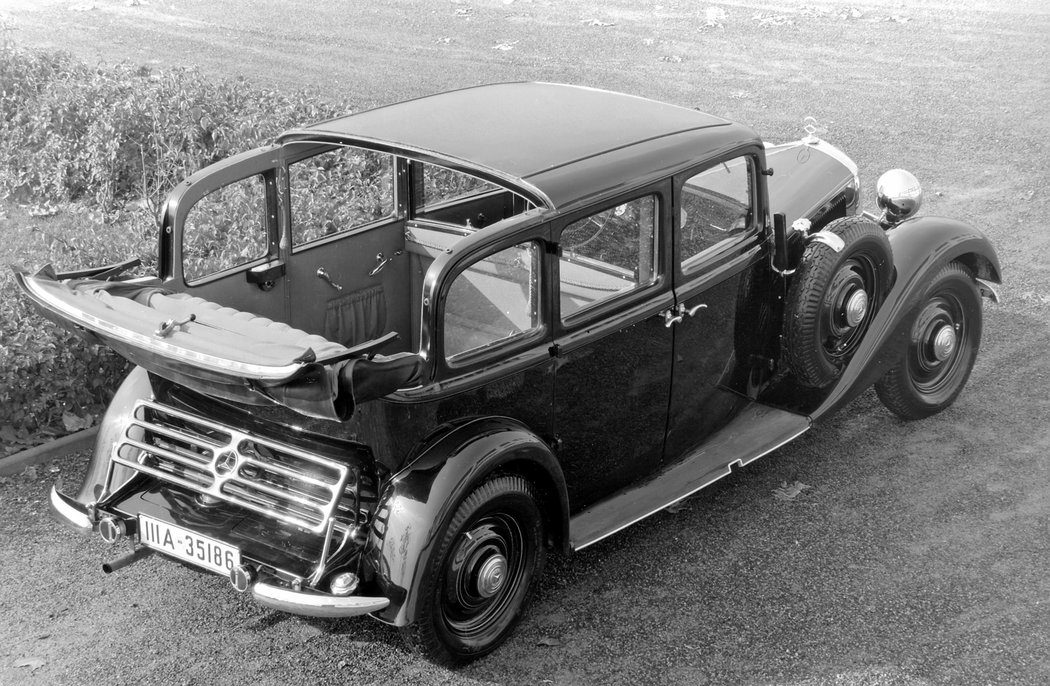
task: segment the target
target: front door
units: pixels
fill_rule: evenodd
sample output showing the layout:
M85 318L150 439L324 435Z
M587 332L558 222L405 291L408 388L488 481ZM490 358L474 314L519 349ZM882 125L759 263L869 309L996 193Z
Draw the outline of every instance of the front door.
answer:
M560 253L555 269L558 297L554 308L557 319L554 427L573 511L581 509L657 470L662 458L670 382L673 333L666 323L675 301L665 269L670 253L660 233L670 217L669 189L663 185L609 204L598 212L570 218L553 231Z
M677 215L674 230L675 290L678 302L674 332L674 367L664 462L673 463L687 457L696 457L701 445L730 421L747 402L746 370L752 362L748 351L752 349L749 303L765 294L755 292L764 253L761 233L753 203L754 164L744 155L718 163L681 180L677 188ZM726 460L715 450L703 451L701 459L711 459L711 469L723 468Z

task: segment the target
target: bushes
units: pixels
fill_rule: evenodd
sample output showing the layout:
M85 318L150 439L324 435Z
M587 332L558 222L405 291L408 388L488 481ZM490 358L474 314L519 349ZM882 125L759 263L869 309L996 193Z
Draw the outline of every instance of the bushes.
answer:
M0 188L10 215L3 224L5 241L18 234L17 246L0 246L2 262L17 260L33 268L52 261L62 268L94 266L137 256L149 267L155 263L157 210L168 190L195 170L237 152L259 146L287 127L332 117L338 110L300 94L290 96L254 88L243 80L211 81L192 69L158 70L128 65L90 67L64 54L20 50L4 44L0 49ZM62 433L81 428L96 418L123 375L126 363L107 349L90 346L33 313L6 270L0 280L0 447L29 442L36 433ZM52 219L31 218L13 203L46 207Z
M154 210L170 188L196 169L240 151L255 147L290 126L332 117L336 109L313 101L302 94L293 97L255 89L243 80L212 82L194 70L157 71L125 65L92 68L65 55L8 50L0 66L0 142L0 188L19 197L43 197L55 201L85 201L110 212L133 201Z

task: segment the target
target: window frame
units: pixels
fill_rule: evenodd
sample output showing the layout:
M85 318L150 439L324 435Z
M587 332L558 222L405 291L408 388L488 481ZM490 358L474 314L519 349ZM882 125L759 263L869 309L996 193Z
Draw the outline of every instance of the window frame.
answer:
M559 334L582 328L661 293L670 287L667 268L670 250L669 231L672 208L670 178L660 181L573 212L556 221L552 230L552 239L558 246L558 258L552 266L553 315ZM578 221L650 195L655 199L654 213L653 281L622 291L578 309L564 317L561 311L561 264L563 257L563 247L561 242L562 232Z
M759 201L764 188L758 181L760 170L764 168L761 160L753 149L738 149L702 164L676 176L674 185L675 205L671 235L674 269L678 283L697 278L709 269L719 264L727 257L738 253L740 248L753 242L764 235L763 209ZM683 227L681 223L681 211L686 182L698 175L739 158L745 158L747 163L749 202L749 223L738 235L731 235L697 253L683 259L681 239Z
M383 226L403 220L405 216L405 201L402 183L404 164L401 157L391 152L355 144L311 141L296 141L284 144L285 156L282 166L282 193L284 209L284 238L289 254L296 254ZM378 155L384 155L390 158L392 211L389 215L340 231L296 244L294 235L295 219L292 201L292 178L291 167L306 160L340 149L349 148Z
M239 177L226 179L216 175L216 179L223 182L208 188L205 192L192 199L178 220L179 231L178 239L179 243L178 252L179 261L178 272L183 283L188 287L198 287L279 259L279 232L278 209L276 186L276 169L268 167ZM196 278L190 278L186 273L186 245L187 225L197 206L211 195L231 186L248 180L256 177L262 177L263 205L260 209L262 216L260 226L264 233L265 247L263 254Z

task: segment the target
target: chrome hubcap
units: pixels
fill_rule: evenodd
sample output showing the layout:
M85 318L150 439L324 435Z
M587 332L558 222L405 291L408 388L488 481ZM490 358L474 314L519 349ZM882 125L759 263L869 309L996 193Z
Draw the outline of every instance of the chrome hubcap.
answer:
M477 588L479 595L486 598L491 597L497 593L503 585L506 578L507 570L507 561L505 557L497 554L487 559L483 564L478 574L477 584Z
M851 327L855 327L865 320L868 309L868 305L869 301L867 293L861 289L857 289L849 298L846 303L845 312L846 323Z
M949 325L944 325L938 330L934 336L932 345L934 357L939 361L943 361L949 358L955 350L957 342L957 335L955 329Z

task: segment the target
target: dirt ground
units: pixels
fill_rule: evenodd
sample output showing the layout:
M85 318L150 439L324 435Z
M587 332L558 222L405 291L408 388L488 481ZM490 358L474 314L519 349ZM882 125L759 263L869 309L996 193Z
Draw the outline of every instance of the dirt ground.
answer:
M117 555L95 538L81 539L47 517L46 491L55 477L75 478L87 456L77 455L0 482L0 682L15 684L412 683L1045 684L1050 678L1050 444L1047 352L1050 344L1050 212L1047 189L1050 131L1050 9L1041 0L932 2L915 8L893 1L685 2L466 0L319 3L300 1L241 3L228 0L4 0L6 35L18 45L69 49L88 61L195 67L215 76L245 76L261 87L305 90L360 108L484 81L549 80L603 87L693 106L750 124L773 142L800 136L804 116L817 117L825 137L855 158L869 190L883 169L902 166L916 174L926 189L925 213L958 217L983 228L999 249L1005 277L1000 305L987 305L982 351L967 389L953 408L924 422L900 423L869 393L788 446L695 496L675 513L664 512L571 558L552 561L518 633L497 653L455 673L439 669L405 651L395 631L368 619L336 621L305 620L263 610L230 590L228 582L154 557L106 578L99 563ZM772 497L775 487L798 480L811 487L788 503Z

